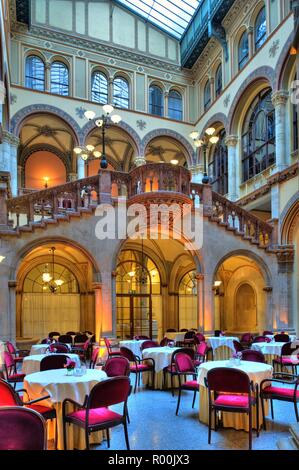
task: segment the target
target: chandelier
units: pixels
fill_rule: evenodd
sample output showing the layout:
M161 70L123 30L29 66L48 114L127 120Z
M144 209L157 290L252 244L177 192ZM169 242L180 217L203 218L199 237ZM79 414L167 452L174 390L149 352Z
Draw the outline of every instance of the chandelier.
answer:
M200 135L198 131L194 131L190 133L190 137L193 141L196 148L198 148L202 147L203 151L204 161L204 173L202 181L203 184L209 184L210 180L207 174L207 164L206 153L209 145L213 145L217 144L219 140L218 136L214 135L216 130L212 127L206 129L203 137L199 139Z
M45 264L45 269L42 275L43 286L43 290L49 289L50 293L55 293L59 290L57 289L62 286L64 282L62 279L55 279L55 271L54 273L55 265L55 252L56 248L55 247L51 247L49 251L52 257L52 262L50 267L49 269L49 264Z
M107 104L102 107L103 112L100 117L96 117L96 113L93 111L86 111L84 114L86 119L94 122L94 125L102 130L102 152L96 150L94 146L90 144L83 146L79 146L74 148L74 152L79 156L85 161L92 157L97 158L101 158L100 169L107 169L108 165L105 149L105 137L106 129L113 125L116 125L120 123L122 119L118 114L112 114L114 110L113 106Z

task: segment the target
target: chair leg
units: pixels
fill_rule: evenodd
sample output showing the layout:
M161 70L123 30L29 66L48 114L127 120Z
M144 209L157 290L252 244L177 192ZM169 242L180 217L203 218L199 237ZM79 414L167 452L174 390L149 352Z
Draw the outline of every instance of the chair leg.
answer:
M249 413L249 450L252 450L252 412L250 408Z
M271 415L273 421L274 419L274 412L273 401L274 400L270 399L271 409Z
M128 409L127 403L126 405L126 411L125 409L126 413L126 416L128 424L130 424L130 419Z
M178 415L179 408L180 404L181 396L181 388L179 388L178 400L177 402L176 415Z
M109 428L106 429L107 444L108 448L110 448L110 435Z
M135 382L134 393L136 393L137 386L138 374L136 371L135 378Z
M196 396L197 391L195 390L193 398L192 407L193 409L194 407Z
M89 434L87 426L85 429L85 438L86 446L86 450L90 450L89 439Z
M299 415L297 403L295 400L294 404L296 419L298 423L299 421Z
M208 444L211 444L211 426L212 410L210 404L209 405L209 411L208 428Z
M153 368L152 375L152 388L154 391L155 387L155 371Z
M63 439L64 449L66 452L67 448L67 443L66 428L66 424L64 420L63 421Z
M216 409L214 409L214 426L216 432L218 429L218 414Z
M125 419L124 424L124 428L125 438L127 450L130 450L129 439L128 434L127 423Z
M257 425L256 432L258 438L259 436L259 398L257 395L256 406L256 427Z
M172 397L174 397L174 386L173 379L173 375L171 372L171 389Z
M263 428L266 432L266 424L265 413L264 400L262 396L261 397L261 406L262 412L263 424Z

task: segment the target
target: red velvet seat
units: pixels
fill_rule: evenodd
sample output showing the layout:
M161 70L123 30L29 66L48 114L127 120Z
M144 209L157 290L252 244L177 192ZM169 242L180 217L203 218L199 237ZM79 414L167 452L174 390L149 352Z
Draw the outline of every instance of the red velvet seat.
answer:
M155 341L149 340L145 340L140 346L141 351L143 351L143 350L148 348L159 347L159 344Z
M291 342L284 344L281 349L281 356L278 358L273 360L273 366L275 369L275 365L279 366L281 373L283 367L291 367L292 371L293 374L297 374L297 367L299 364L299 355L296 351L296 345L292 346Z
M108 447L110 447L110 443L108 429L123 424L127 449L130 450L127 427L127 402L131 387L129 377L114 377L96 384L92 389L90 393L86 398L84 404L80 404L70 399L63 400L63 421L64 449L67 450L66 422L85 429L86 449L90 450L89 439L90 433L102 430L106 430L108 439ZM109 406L124 403L122 415L109 409ZM66 406L70 403L81 409L68 414L66 412Z
M35 411L17 406L15 407L4 407L0 408L0 450L8 450L29 451L27 450L39 451L47 449L46 432L45 422L42 416Z
M17 373L16 368L16 364L13 357L11 353L10 353L6 351L4 353L4 366L6 378L7 382L12 383L13 383L15 388L17 382L18 383L22 383L26 374L22 374Z
M134 394L137 388L137 383L140 384L140 380L142 372L152 372L152 387L154 390L155 376L155 361L151 358L141 359L137 356L129 349L125 347L120 348L121 355L129 361L130 365L130 372L136 375L135 379Z
M299 384L299 377L296 375L280 372L274 374L272 380L263 380L260 385L260 394L262 407L263 421L263 426L266 431L266 425L264 405L264 400L270 400L271 408L271 414L273 420L274 418L274 411L273 402L274 400L290 402L293 403L297 422L299 422L298 401L299 403L299 392L298 388ZM283 384L290 386L291 384L291 388L287 387L282 387Z
M23 362L23 358L29 355L30 351L28 350L22 350L18 349L18 351L10 341L6 341L6 345L7 351L13 356L15 364L21 363Z
M170 374L171 382L171 388L172 396L174 396L174 386L173 377L178 375L177 370L175 364L174 358L176 353L180 352L188 354L193 362L194 366L195 364L195 353L193 349L189 348L180 348L179 350L177 349L172 353L171 360L169 365L163 369L163 388L166 388L166 378L167 374Z
M250 349L247 349L242 351L242 360L245 361L253 362L264 363L266 362L264 354L260 351L258 351Z
M120 349L117 349L119 348L113 350L114 346L112 346L112 345L108 338L104 337L104 341L107 349L108 357L115 356L120 356L121 354Z
M67 362L68 356L64 354L57 354L53 355L46 356L41 360L40 365L40 371L52 370L57 369L63 369Z
M174 361L179 381L179 391L176 411L176 415L178 415L179 408L181 399L181 394L182 390L194 391L192 406L193 409L194 407L197 392L199 391L199 385L196 380L196 372L194 364L194 360L190 356L190 355L180 350L174 354ZM183 377L186 379L188 375L193 375L193 380L189 380L182 383L181 377Z
M127 376L131 375L130 374L130 364L127 358L120 356L121 357L116 357L108 358L103 369L106 373L108 377Z
M212 414L214 411L215 431L217 431L218 417L218 412L245 413L249 415L249 451L252 447L252 406L255 405L256 409L257 436L259 436L259 418L258 385L254 387L247 374L241 370L223 367L217 367L208 371L205 383L208 389L209 401L209 420L208 443L211 444Z

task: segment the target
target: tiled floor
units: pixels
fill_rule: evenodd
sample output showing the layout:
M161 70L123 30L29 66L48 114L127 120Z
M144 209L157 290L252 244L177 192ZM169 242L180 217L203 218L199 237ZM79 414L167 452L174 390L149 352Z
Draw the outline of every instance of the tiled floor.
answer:
M185 392L182 397L179 416L175 416L175 411L177 400L176 396L172 397L170 392L164 391L153 391L140 388L137 393L129 398L129 410L131 422L128 428L131 450L203 450L248 449L248 434L243 431L237 431L230 429L220 429L216 432L212 432L212 444L208 445L207 427L198 421L198 400L195 407L192 411L192 393ZM259 438L253 437L253 450L277 450L277 441L284 437L289 437L288 429L290 424L296 422L293 405L290 403L274 402L275 422L268 418L266 432L262 430ZM121 426L112 430L111 443L111 450L125 450L125 443L123 430ZM107 444L105 440L100 446L93 448L100 450L107 450Z

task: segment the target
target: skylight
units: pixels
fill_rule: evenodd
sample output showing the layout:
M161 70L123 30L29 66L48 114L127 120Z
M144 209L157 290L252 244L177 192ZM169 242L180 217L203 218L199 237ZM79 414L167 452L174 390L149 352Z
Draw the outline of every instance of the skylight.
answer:
M168 33L179 39L182 37L201 0L117 0L117 2L125 6Z

